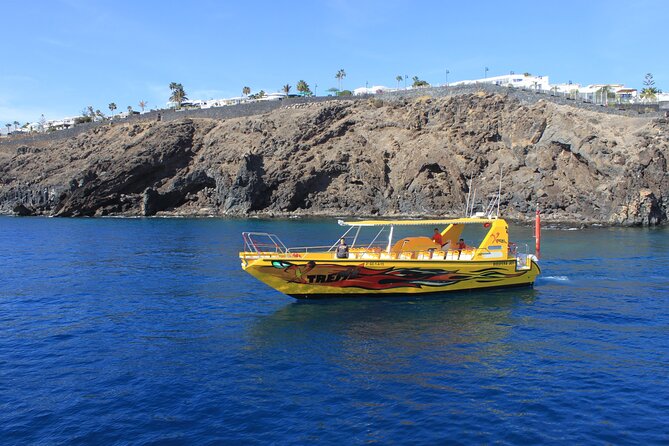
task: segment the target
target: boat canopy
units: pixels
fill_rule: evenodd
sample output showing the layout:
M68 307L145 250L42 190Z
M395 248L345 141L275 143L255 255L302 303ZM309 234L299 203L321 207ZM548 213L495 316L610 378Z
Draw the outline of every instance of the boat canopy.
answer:
M467 218L448 219L420 220L373 220L347 221L339 220L338 223L342 226L363 226L367 227L378 226L417 226L421 225L434 226L456 225L465 224L489 223L496 220L501 220L496 217L492 217L488 218L484 217L469 217Z

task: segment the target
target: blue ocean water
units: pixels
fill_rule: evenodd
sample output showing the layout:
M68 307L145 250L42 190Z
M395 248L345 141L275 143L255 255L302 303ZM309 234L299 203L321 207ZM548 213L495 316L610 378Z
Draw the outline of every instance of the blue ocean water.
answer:
M303 444L459 444L669 444L669 231L665 229L627 229L543 230L542 274L533 289L455 293L433 298L297 301L271 290L242 271L237 257L243 229L280 233L288 244L315 244L336 238L340 228L332 221L284 221L195 219L60 219L0 217L0 440L1 444ZM512 239L531 244L531 228L513 227Z

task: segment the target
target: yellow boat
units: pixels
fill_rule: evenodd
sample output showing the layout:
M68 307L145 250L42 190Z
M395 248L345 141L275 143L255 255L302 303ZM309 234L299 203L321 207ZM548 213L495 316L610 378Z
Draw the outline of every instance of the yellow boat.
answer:
M244 250L240 255L242 269L274 289L293 297L307 299L340 296L352 297L367 296L420 295L453 291L503 287L532 286L540 272L537 257L528 253L519 253L516 245L509 242L507 222L502 218L477 215L458 219L422 220L387 220L339 221L340 225L349 227L342 238L350 242L346 249L338 249L338 243L323 247L287 248L275 234L254 232L243 232ZM416 228L422 226L440 228L441 244L429 237L416 235ZM369 243L363 242L362 229L372 229L377 234ZM469 240L478 239L475 246L457 246L465 231ZM348 255L342 259L337 255L338 251Z

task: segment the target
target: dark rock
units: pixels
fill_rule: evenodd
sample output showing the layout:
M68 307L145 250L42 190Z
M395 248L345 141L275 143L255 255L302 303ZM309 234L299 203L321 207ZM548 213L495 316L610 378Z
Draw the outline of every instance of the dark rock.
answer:
M197 171L175 180L166 188L165 193L161 193L152 188L147 188L144 192L142 198L142 214L146 216L151 216L163 211L170 211L181 206L187 201L196 201L197 193L206 188L215 188L216 184L215 180L202 171Z
M40 153L42 150L40 148L34 147L25 146L21 146L16 149L16 153L20 155L33 153Z
M265 174L264 167L264 160L261 156L252 154L245 154L242 159L234 182L225 199L223 207L224 210L232 213L247 213L251 211L262 209L267 206L268 199L267 192L267 187L263 180Z
M29 216L34 215L34 211L22 204L18 204L14 206L12 210L15 215L20 216Z

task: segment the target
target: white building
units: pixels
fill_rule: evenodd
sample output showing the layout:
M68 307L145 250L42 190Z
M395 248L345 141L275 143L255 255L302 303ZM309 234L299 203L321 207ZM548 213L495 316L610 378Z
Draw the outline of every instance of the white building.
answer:
M208 108L239 104L247 101L249 99L240 95L240 97L224 98L204 100L201 108Z
M262 98L253 99L246 96L235 97L204 100L193 100L185 101L182 105L183 108L199 108L204 109L234 105L250 102L259 101L270 101L281 100L290 96L282 92L274 92L272 93L266 93ZM177 104L173 102L167 102L167 108L174 108Z
M71 127L75 125L76 121L75 121L78 116L76 117L67 117L62 119L50 121L47 121L47 127L50 128L67 128Z
M617 99L622 102L635 102L638 98L638 93L637 89L629 88L623 86L615 90L614 91Z
M68 117L52 120L44 120L25 124L25 125L17 130L17 132L42 132L60 130L71 128L77 124L77 119L83 116L76 116L74 117ZM97 117L93 120L98 121Z
M395 89L380 85L376 85L378 86L364 87L357 88L353 90L353 95L378 94L381 94L385 92L396 91Z
M181 108L198 108L205 109L233 105L256 101L272 101L284 99L289 96L282 92L275 92L273 93L267 93L261 98L253 99L247 96L234 97L228 98L223 98L204 100L190 100L186 101L181 104ZM167 102L167 108L175 108L177 103L171 102Z
M548 76L534 76L528 73L524 74L512 74L499 76L489 77L481 79L457 81L449 84L449 86L480 84L490 84L507 87L524 88L542 90L549 90L550 88L549 80Z
M183 101L180 105L181 108L201 108L205 101L199 100L185 100L187 101ZM168 101L167 104L168 108L175 108L177 107L177 103L172 101Z
M284 93L278 92L273 92L275 93L270 93L266 94L261 98L256 99L259 101L272 101L281 100L287 97L288 96Z
M622 84L592 84L584 86L579 84L567 83L569 84L556 84L551 86L550 90L559 94L576 99L590 101L596 103L606 104L608 103L635 102L638 97L638 90L626 87Z
M659 93L657 94L656 95L656 99L658 103L661 110L669 110L669 93Z

